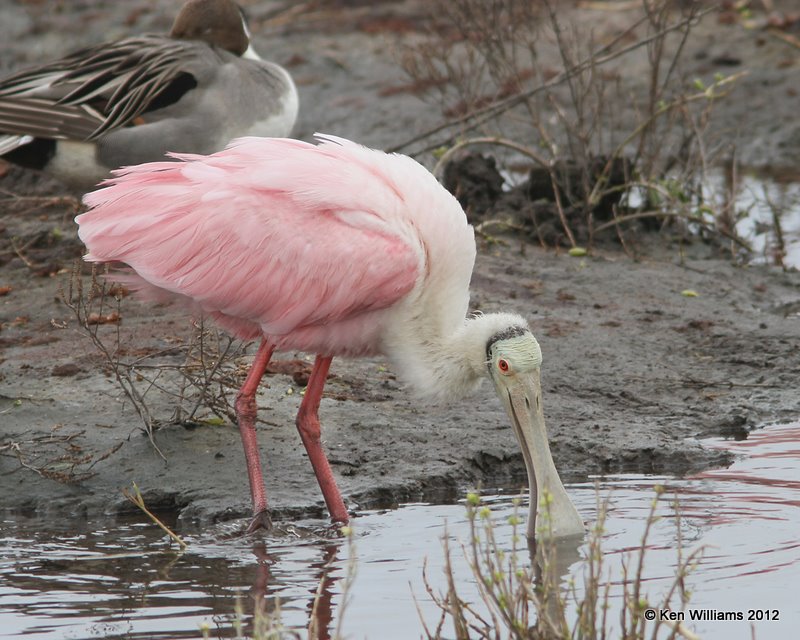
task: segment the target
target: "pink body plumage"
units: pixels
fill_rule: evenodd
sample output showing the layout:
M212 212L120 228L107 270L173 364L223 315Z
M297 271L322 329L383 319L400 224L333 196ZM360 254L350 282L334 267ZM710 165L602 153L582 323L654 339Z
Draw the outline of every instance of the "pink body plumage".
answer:
M415 315L446 329L463 324L475 251L473 234L459 205L420 164L406 157L371 150L345 140L325 136L319 146L288 139L245 138L234 141L226 150L209 156L174 154L178 162L151 163L122 169L101 189L85 196L89 211L77 217L79 235L88 248L87 261L126 263L135 273L121 277L138 289L182 299L214 317L222 326L243 339L263 336L277 347L332 355L362 355L384 351L385 332L400 319L413 323ZM444 297L397 315L405 298L419 299L432 280L443 286Z

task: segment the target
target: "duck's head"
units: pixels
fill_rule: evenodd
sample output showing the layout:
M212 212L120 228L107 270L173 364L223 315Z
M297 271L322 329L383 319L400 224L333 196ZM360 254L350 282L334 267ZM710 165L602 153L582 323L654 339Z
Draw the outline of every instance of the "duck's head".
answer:
M187 40L199 40L228 51L238 56L243 56L250 48L250 36L244 12L233 0L188 0L182 7L173 24L170 34L172 38Z

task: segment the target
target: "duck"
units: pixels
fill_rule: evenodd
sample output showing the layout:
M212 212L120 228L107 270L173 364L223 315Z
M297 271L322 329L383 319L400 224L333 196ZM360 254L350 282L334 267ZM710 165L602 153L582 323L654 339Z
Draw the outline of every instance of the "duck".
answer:
M168 34L144 34L81 49L55 61L20 71L0 80L0 157L11 163L47 172L71 187L87 189L108 177L112 169L164 159L166 153L209 154L223 149L232 139L244 136L289 137L298 115L298 94L291 76L282 66L262 59L253 49L247 20L242 9L232 0L187 0L182 6Z

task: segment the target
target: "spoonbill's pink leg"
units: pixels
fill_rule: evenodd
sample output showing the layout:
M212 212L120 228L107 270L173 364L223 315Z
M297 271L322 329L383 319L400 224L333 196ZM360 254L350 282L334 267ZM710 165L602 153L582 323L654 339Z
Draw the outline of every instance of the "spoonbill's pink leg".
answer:
M328 357L317 356L296 420L296 424L324 497L325 501L333 522L340 523L347 523L350 519L326 456L321 445L321 432L318 411L323 390L332 358Z
M255 427L255 421L257 410L255 395L274 349L274 345L262 340L245 381L237 395L235 403L235 409L244 449L253 505L253 518L246 532L251 533L260 528L270 529L272 525L268 509L267 499L262 471Z

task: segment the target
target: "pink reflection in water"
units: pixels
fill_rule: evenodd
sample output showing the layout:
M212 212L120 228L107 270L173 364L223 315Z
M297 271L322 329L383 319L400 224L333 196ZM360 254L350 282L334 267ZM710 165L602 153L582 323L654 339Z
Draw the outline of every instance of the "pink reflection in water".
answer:
M726 469L712 469L687 477L688 482L671 488L681 495L681 514L683 518L703 523L703 528L708 527L712 546L706 552L701 562L705 572L719 572L721 576L705 575L704 579L730 579L772 573L797 564L800 560L800 540L786 540L787 531L797 531L800 518L800 442L800 423L768 427L751 433L746 441L709 441L708 446L730 450L743 456Z

